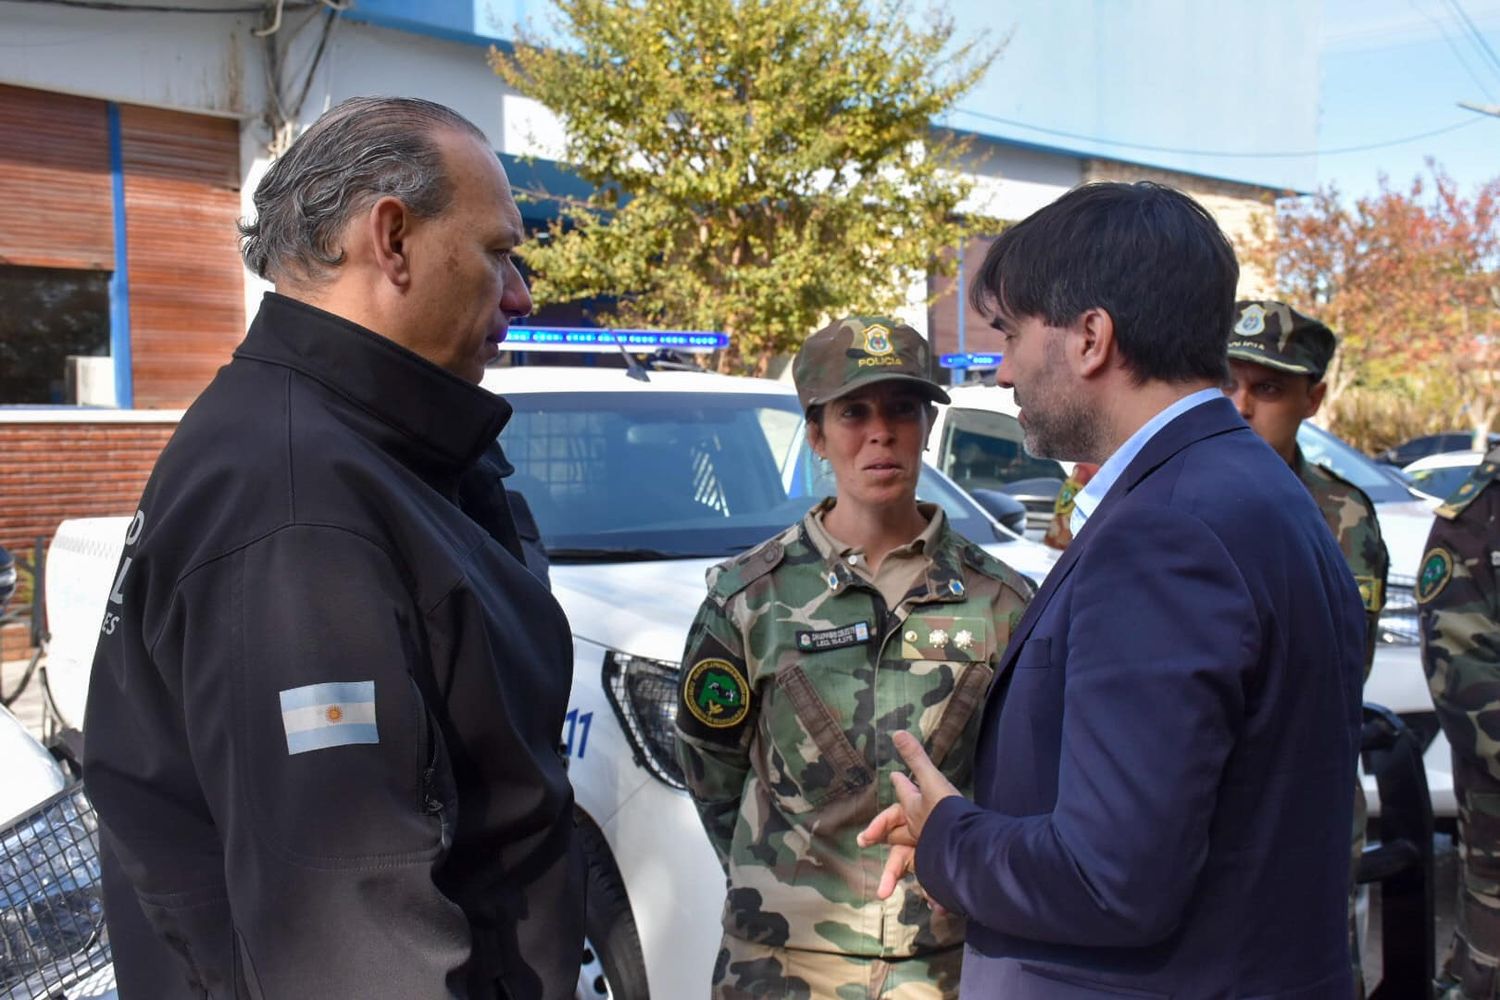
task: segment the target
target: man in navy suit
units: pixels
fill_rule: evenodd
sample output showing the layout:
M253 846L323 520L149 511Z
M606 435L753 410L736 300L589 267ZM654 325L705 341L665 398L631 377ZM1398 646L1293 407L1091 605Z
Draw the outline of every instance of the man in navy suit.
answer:
M1013 387L1032 454L1102 465L1076 501L1075 538L1015 630L988 698L977 754L974 803L958 796L907 733L895 741L913 776L891 776L896 802L864 832L863 843L891 843L882 892L912 870L933 901L969 917L962 987L964 997L1347 998L1352 992L1344 910L1365 628L1361 600L1338 548L1305 488L1221 394L1238 267L1222 231L1197 203L1169 188L1144 183L1085 185L1012 227L991 246L974 289L974 302L1005 336L999 383Z

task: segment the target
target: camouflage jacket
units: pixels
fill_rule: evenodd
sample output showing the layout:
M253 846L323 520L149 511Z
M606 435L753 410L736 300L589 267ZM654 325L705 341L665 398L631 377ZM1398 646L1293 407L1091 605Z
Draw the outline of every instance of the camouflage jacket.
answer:
M1492 449L1467 482L1438 509L1414 591L1419 606L1424 665L1437 712L1455 752L1478 758L1500 780L1500 724L1497 687L1500 678L1500 530L1500 448Z
M894 798L889 775L903 766L890 740L902 728L922 738L930 755L961 790L971 787L973 751L982 707L993 671L1034 589L1025 579L943 524L930 551L926 576L893 608L836 556L817 549L806 525L828 507L827 501L780 535L708 573L709 593L688 636L678 710L678 756L702 822L728 876L729 892L723 917L725 934L766 945L885 958L906 957L956 945L964 938L961 917L934 916L910 875L885 902L875 897L886 850L858 848L856 834Z
M1368 622L1365 673L1368 678L1379 634L1379 619L1385 606L1389 559L1373 503L1363 491L1322 466L1306 461L1299 448L1292 469L1311 493L1334 536L1352 572L1367 613Z

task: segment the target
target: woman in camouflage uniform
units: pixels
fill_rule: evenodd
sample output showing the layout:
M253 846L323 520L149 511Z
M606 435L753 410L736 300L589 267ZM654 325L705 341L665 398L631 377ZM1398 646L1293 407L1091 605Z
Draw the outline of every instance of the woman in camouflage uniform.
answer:
M916 501L916 485L935 402L948 399L928 377L927 344L915 331L890 319L858 317L837 322L809 338L793 366L799 398L808 414L808 443L831 465L838 491L781 534L708 574L709 592L690 633L684 657L678 713L678 752L690 792L728 878L723 941L712 980L715 998L809 997L926 999L957 997L963 933L961 918L933 910L910 874L884 902L876 897L886 851L859 848L855 837L894 797L889 774L904 768L890 741L894 731L910 730L956 786L968 788L980 711L994 668L1033 588L1026 580L948 528L942 509Z

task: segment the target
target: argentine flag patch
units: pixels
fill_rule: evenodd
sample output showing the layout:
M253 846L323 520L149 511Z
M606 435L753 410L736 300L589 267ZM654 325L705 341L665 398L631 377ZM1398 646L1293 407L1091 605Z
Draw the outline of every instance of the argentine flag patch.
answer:
M280 702L289 755L315 750L354 744L377 744L379 740L376 722L374 681L316 684L280 691Z

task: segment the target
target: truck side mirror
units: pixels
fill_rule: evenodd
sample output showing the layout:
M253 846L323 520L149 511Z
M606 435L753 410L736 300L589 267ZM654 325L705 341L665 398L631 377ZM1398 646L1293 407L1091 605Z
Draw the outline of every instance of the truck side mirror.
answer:
M0 547L0 616L3 616L8 603L15 591L17 584L17 568L13 557L6 548Z
M986 489L974 489L969 491L971 498L1002 525L1017 536L1024 536L1026 525L1026 508L1022 502L1007 494L999 491Z

